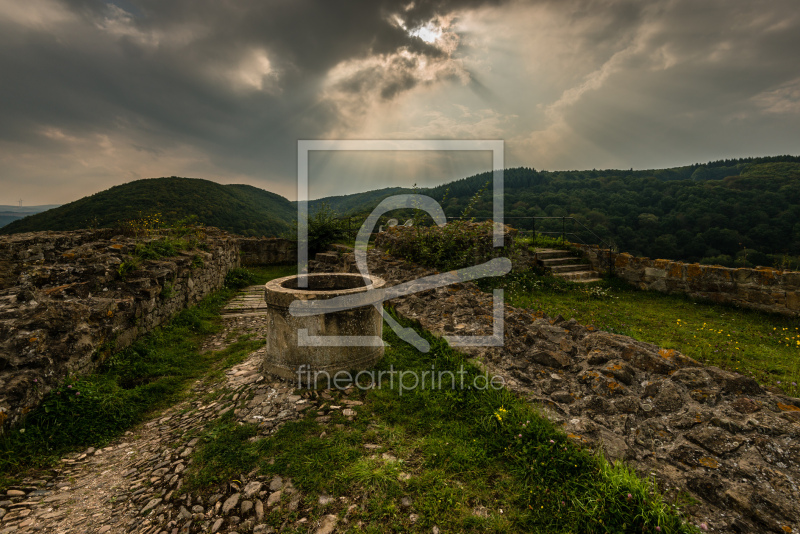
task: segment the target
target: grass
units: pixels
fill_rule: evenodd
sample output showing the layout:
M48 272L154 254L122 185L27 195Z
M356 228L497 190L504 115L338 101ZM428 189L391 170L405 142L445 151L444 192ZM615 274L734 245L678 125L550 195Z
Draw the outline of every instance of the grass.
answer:
M574 250L574 247L570 241L565 239L561 236L555 237L546 234L536 233L535 236L529 235L521 235L516 238L515 243L522 245L526 245L532 248L547 248L569 250Z
M464 388L457 379L455 388L433 388L399 389L399 378L389 384L385 374L380 388L355 390L349 397L363 401L353 422L342 416L339 410L329 410L332 420L323 426L314 419L313 409L303 419L285 424L274 436L256 440L256 427L236 423L229 412L206 431L194 456L186 486L187 490L215 492L214 486L255 470L264 475L289 476L305 497L297 511L273 509L264 520L277 529L305 517L312 521L330 513L348 517L349 532L430 532L435 525L443 532L585 532L589 533L632 532L694 532L695 528L682 522L674 507L663 501L652 482L639 478L622 464L611 464L592 451L579 448L551 423L538 415L531 406L504 389L476 389L472 384L483 384L480 370L441 340L421 332L432 344L431 353L422 354L385 329L384 339L390 344L377 372L398 369L418 373L431 370L457 372L464 368ZM318 497L324 493L334 497L332 504L320 505ZM402 498L411 499L411 509L404 509ZM333 390L335 404L341 404L340 392ZM443 374L445 386L452 386L449 376Z
M165 234L136 244L130 256L118 266L118 274L123 278L138 269L143 261L159 259L178 255L181 251L192 250L207 250L207 244L196 236L186 237L190 231L196 234L200 230L185 228L173 228L167 230ZM203 258L198 254L193 257L191 269L203 267ZM146 235L150 232L141 229Z
M253 285L262 285L273 279L291 275L297 273L296 264L286 265L258 266L253 266L245 268L240 268L232 269L226 276L225 286L229 288L240 289Z
M227 301L237 293L238 284L245 277L249 283L259 283L294 272L290 266L277 266L232 273L227 287L208 296L195 306L181 311L168 324L156 329L124 350L108 355L93 374L79 377L67 377L61 386L47 394L40 406L29 414L21 425L5 433L0 440L0 487L26 469L48 466L68 452L92 446L102 446L154 413L177 402L183 398L190 383L203 376L236 364L265 342L242 335L224 350L215 352L201 352L200 347L205 337L221 329L220 311Z
M569 283L556 278L537 276L531 273L510 274L501 281L482 281L482 288L504 287L507 302L515 306L542 311L552 317L574 318L581 323L598 329L625 335L666 348L675 349L705 364L718 366L752 376L763 385L777 387L793 397L800 394L797 384L800 379L800 330L796 319L732 306L693 300L685 296L637 290L619 279L609 279L589 285Z

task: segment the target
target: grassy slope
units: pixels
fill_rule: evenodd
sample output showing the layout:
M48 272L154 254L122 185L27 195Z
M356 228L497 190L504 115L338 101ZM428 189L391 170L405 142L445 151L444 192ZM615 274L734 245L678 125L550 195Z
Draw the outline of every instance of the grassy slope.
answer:
M272 236L281 234L289 230L291 222L296 215L296 208L286 198L249 185L223 185L206 180L171 177L139 180L114 187L59 207L11 223L0 229L0 233L48 230L69 230L94 226L107 227L116 225L123 221L161 213L163 222L170 223L196 215L201 223L221 228L235 233Z
M289 476L305 496L303 510L288 513L275 509L264 519L277 528L306 516L312 522L329 513L348 515L352 532L430 532L435 525L444 532L657 532L691 532L645 480L639 479L622 465L609 465L605 460L573 445L560 430L506 390L469 388L481 372L441 340L421 331L433 345L430 354L420 353L385 328L384 335L389 347L377 370L399 369L419 375L424 371L466 371L463 389L456 378L455 388L445 374L443 389L427 387L410 390L413 382L407 374L405 391L399 391L399 378L391 385L385 375L380 388L360 391L349 396L364 401L354 421L347 420L338 409L330 409L331 423L324 426L316 423L312 409L303 420L286 424L275 436L250 442L258 432L254 425L239 425L230 417L223 418L203 435L202 445L194 458L188 487L213 491L213 486L259 467L262 473ZM326 493L335 497L331 505L319 505L318 497ZM401 498L411 499L412 510L403 510ZM420 516L415 523L408 518L412 511ZM354 511L346 512L351 503L360 505ZM343 404L335 398L327 404Z
M800 332L796 319L730 306L694 301L684 296L637 290L619 280L608 280L591 285L597 289L576 284L570 284L551 278L526 273L508 277L502 285L506 288L506 300L513 305L542 311L553 317L560 315L600 329L626 335L667 348L673 348L706 364L715 365L751 375L762 384L778 387L792 395L800 393L796 385L800 378ZM493 287L487 282L484 287Z

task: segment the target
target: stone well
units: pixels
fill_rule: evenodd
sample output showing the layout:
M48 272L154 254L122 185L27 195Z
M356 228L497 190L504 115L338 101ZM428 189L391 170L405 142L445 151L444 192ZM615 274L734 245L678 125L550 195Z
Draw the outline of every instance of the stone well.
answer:
M383 356L384 348L381 341L382 329L382 314L373 304L366 304L338 311L339 297L365 302L369 301L368 290L383 288L385 281L377 276L368 276L366 281L361 274L341 273L318 273L305 275L308 281L307 288L299 288L297 275L275 279L265 285L268 329L265 358L262 367L263 372L306 385L326 384L329 375L331 382L338 371L358 371L370 368ZM297 311L309 301L315 301L311 305L321 312L315 315L297 315Z

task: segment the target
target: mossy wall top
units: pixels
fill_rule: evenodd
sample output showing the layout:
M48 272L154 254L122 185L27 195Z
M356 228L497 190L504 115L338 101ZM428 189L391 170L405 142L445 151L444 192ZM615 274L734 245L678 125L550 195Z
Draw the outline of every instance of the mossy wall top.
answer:
M601 249L595 246L576 245L596 270L603 272L613 270L614 274L639 288L672 293L683 293L693 297L708 299L715 302L727 303L760 310L788 315L800 314L800 272L778 270L770 268L731 268L713 265L690 264L671 260L636 257L626 253L613 253L607 249Z

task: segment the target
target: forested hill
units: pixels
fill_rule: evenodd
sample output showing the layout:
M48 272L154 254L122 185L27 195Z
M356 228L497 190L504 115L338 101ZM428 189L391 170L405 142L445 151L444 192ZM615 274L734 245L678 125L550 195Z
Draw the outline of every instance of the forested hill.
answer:
M582 222L601 238L613 240L620 250L644 256L736 265L774 265L786 255L800 257L800 157L783 156L719 161L667 169L645 170L537 171L528 167L504 170L506 221L523 228L530 228L530 221L512 217L551 216L572 216ZM69 204L15 221L0 229L0 233L75 229L90 226L113 226L127 220L160 213L163 221L172 222L195 215L200 222L243 235L288 235L296 216L296 204L274 193L246 185L223 185L205 180L173 177L139 180L111 188ZM440 201L448 216L461 216L470 204L469 216L492 217L491 189L492 173L484 173L430 189L416 190ZM325 203L341 214L365 215L389 195L413 192L408 189L391 188L311 201L311 212ZM411 216L404 212L396 217Z
M536 216L572 216L584 223L600 237L614 239L620 250L644 256L744 266L743 254L747 254L747 265L773 265L777 259L766 254L800 256L800 157L779 157L726 160L669 169L633 171L621 170L547 172L526 168L505 169L504 173L505 205L508 222L522 226L531 222L509 218ZM430 189L420 191L442 202L448 216L459 216L475 194L488 183L489 187L480 197L470 214L479 217L491 217L491 173L484 173ZM376 203L364 202L366 212Z
M123 184L50 210L20 219L0 228L0 233L4 234L28 231L53 230L69 230L90 227L112 227L124 221L159 214L162 221L170 223L196 216L196 221L207 225L214 226L242 235L275 236L288 232L296 215L296 207L284 197L249 185L222 185L208 180L171 177L138 180Z

